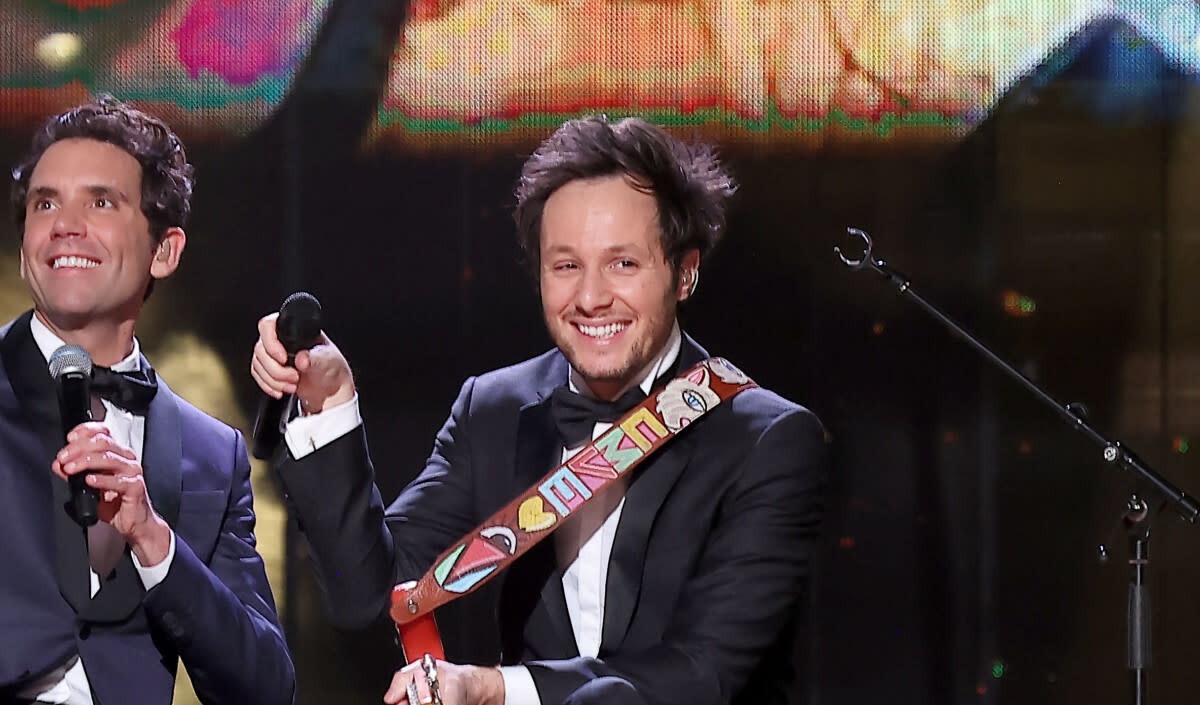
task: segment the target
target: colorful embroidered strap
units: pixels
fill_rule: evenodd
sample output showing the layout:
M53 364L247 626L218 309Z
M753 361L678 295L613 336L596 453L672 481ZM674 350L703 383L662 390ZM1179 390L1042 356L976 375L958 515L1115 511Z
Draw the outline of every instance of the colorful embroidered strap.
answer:
M429 571L419 580L394 587L390 615L400 628L452 600L473 591L551 533L569 516L620 476L630 471L685 427L721 403L756 384L726 359L713 357L698 364L665 385L613 424L612 428L555 469L439 556ZM416 651L408 656L420 658Z

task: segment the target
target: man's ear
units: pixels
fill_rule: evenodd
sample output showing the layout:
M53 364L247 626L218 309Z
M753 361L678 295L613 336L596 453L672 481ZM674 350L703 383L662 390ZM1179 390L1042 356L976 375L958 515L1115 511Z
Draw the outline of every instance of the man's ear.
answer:
M162 279L173 273L178 267L186 242L186 234L182 228L172 227L167 230L155 250L150 269L150 276L156 279Z
M692 249L685 254L680 263L680 272L677 290L677 301L683 301L691 297L695 292L699 279L700 254L698 249Z

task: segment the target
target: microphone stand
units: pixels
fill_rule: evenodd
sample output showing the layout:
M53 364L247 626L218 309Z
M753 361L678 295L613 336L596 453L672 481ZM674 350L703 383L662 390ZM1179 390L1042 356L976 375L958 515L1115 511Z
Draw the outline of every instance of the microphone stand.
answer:
M1169 504L1189 523L1195 523L1200 513L1200 504L1148 466L1134 453L1120 442L1108 438L1088 423L1085 408L1079 403L1061 404L1034 382L1013 367L914 290L909 279L872 255L873 242L867 233L855 228L847 228L847 232L861 241L862 253L856 258L849 257L836 245L834 251L845 265L855 270L872 269L984 357L1005 372L1027 390L1051 408L1070 426L1081 433L1099 448L1105 462L1130 472ZM1137 705L1147 705L1147 670L1150 664L1150 625L1149 598L1145 582L1149 559L1150 511L1145 501L1135 493L1128 500L1122 518L1130 543L1131 576L1127 601L1128 663L1133 702ZM1101 557L1107 550L1101 545Z

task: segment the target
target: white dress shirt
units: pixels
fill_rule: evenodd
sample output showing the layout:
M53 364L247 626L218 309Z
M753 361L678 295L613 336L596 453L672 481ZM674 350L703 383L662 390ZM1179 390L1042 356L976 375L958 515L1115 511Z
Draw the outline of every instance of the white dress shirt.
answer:
M93 705L90 687L82 661L76 655L63 665L27 687L20 695L40 703L52 703L58 705ZM126 542L107 522L99 522L88 529L91 593L93 597L100 589L100 574L106 574L114 568L126 549ZM109 401L101 400L104 416L102 422L117 443L132 449L140 463L144 444L145 418L114 406ZM172 531L167 558L155 566L142 566L136 556L130 556L144 586L148 590L160 583L166 576L175 553L175 537ZM31 319L31 330L33 338L44 358L48 361L53 352L65 343L34 315ZM140 347L135 337L132 353L111 368L118 372L131 371L139 369Z
M605 604L605 590L610 556L623 505L627 475L613 482L599 495L571 514L554 535L556 556L559 566L567 565L562 578L565 599L577 647L581 656L596 657L600 648ZM356 428L362 423L356 395L351 401L312 415L297 417L288 423L284 436L293 458L300 459ZM529 670L523 666L506 666L499 669L504 680L506 705L542 705ZM677 324L663 349L639 384L648 395L655 380L675 364L681 347L682 336ZM589 394L582 377L572 367L568 382L571 391ZM563 462L582 450L586 443L563 449L561 457ZM600 422L594 426L592 438L597 438L611 427L612 423Z

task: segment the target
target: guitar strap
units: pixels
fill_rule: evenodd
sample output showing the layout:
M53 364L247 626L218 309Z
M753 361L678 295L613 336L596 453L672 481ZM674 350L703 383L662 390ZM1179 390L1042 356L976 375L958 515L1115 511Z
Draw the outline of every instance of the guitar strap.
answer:
M714 357L697 364L652 394L614 423L613 427L549 473L441 554L421 579L403 583L393 589L390 614L400 630L406 654L414 659L427 652L441 659L440 643L432 619L420 620L437 608L480 587L537 543L552 534L569 515L579 510L619 477L629 472L696 420L726 400L757 385L725 358ZM409 643L414 635L419 645Z

